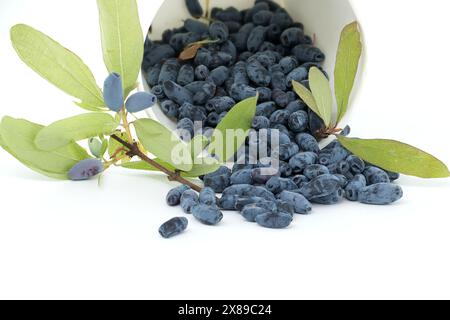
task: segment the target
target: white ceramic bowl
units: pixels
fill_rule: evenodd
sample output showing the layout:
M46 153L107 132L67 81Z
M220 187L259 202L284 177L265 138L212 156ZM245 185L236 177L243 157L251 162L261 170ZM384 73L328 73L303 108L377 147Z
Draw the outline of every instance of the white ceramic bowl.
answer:
M315 34L317 46L326 54L326 60L324 64L325 70L332 74L334 68L336 52L342 28L347 24L357 19L351 4L348 0L274 0L286 8L295 21L302 22L305 26L305 33L311 36ZM190 17L185 5L184 0L165 0L158 12L153 20L149 19L146 31L151 24L153 30L149 37L153 40L159 40L164 30L181 26L182 21ZM211 7L220 7L225 8L233 5L239 9L251 8L254 4L254 0L210 0ZM163 124L171 129L176 129L176 123L164 115L159 106L155 106L149 113L149 117L155 117ZM146 0L139 3L141 12L148 12L145 7ZM149 90L148 86L144 78L142 78L142 90ZM200 0L204 9L206 0ZM356 86L353 93L353 97L358 90L358 86ZM142 21L145 27L147 21ZM360 78L362 73L360 68L359 76ZM358 82L359 85L361 78Z

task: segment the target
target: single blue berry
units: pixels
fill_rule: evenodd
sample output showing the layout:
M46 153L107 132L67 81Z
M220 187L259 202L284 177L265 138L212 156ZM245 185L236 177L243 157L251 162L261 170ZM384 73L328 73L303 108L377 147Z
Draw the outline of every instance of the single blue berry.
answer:
M144 92L139 92L130 96L127 100L125 104L127 111L131 113L135 113L138 112L143 111L154 106L157 101L157 100L156 96L150 93Z
M103 92L104 100L107 107L112 111L119 112L123 106L124 99L123 92L123 87L121 77L118 73L111 73L106 79L104 83Z
M167 239L175 236L185 231L188 225L188 220L184 217L176 217L166 222L159 228L159 232L162 237Z
M102 161L98 159L87 159L81 161L71 168L68 174L69 179L73 181L79 181L88 180L93 177L94 177L103 172L104 168Z
M214 206L209 206L204 204L200 204L195 206L191 209L191 212L195 218L205 225L217 225L223 218L223 214L219 209Z

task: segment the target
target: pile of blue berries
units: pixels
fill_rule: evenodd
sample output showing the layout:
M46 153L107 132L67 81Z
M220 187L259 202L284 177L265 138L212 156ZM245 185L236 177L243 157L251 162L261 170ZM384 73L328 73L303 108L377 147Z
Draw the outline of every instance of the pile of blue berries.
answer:
M337 140L322 149L318 145L325 124L294 92L292 86L293 79L308 88L308 74L311 67L316 66L326 75L320 64L324 61L325 56L320 49L314 46L312 38L304 33L303 24L294 21L287 11L271 0L256 0L254 7L241 11L232 7L224 9L213 8L211 14L212 22L206 23L199 19L187 19L182 27L165 31L160 41L146 40L143 67L148 84L159 101L162 110L169 117L177 121L177 127L191 134L181 136L187 141L196 135L211 132L235 104L257 94L259 98L256 114L252 126L257 132L263 130L279 132L279 169L268 175L262 175L269 165L265 159L255 159L249 154L240 155L240 162L231 169L224 166L217 171L202 177L205 187L200 194L184 186L170 190L166 202L171 206L181 205L184 212L192 215L204 224L216 225L223 219L223 210L238 210L246 220L268 228L284 228L289 226L295 214L310 214L313 204L330 205L339 203L343 198L368 204L383 205L393 203L402 197L402 188L392 183L400 176L369 164L347 151ZM163 237L171 237L186 229L188 221L184 218L176 218L162 225L159 231ZM193 59L183 60L177 58L187 46L200 41L207 42L198 49ZM197 1L185 1L194 17L199 18L204 13ZM200 132L195 131L194 124L197 120L204 124ZM248 139L246 144L259 143ZM223 194L219 200L216 194Z

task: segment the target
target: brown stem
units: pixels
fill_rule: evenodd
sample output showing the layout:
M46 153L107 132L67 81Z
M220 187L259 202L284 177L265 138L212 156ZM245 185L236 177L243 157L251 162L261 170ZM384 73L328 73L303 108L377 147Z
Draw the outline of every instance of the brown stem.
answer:
M116 135L112 135L111 138L112 138L123 145L129 150L127 154L131 157L136 156L167 175L170 181L176 181L180 183L188 186L199 193L202 189L201 187L195 184L180 176L179 172L174 172L166 168L162 165L158 163L151 159L141 151L136 143L132 144L125 141Z

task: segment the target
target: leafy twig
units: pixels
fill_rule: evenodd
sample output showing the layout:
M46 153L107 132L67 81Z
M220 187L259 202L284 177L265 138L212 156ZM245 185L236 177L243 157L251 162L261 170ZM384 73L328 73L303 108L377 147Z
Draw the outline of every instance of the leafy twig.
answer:
M111 138L112 138L124 146L129 150L127 155L131 157L136 156L167 175L170 181L176 181L187 186L199 193L202 189L201 187L195 184L180 176L179 172L174 172L166 168L162 165L158 163L151 159L141 151L136 143L132 144L125 141L116 135L112 135Z

